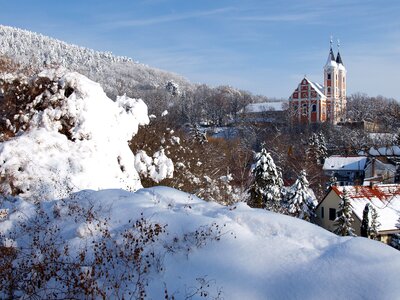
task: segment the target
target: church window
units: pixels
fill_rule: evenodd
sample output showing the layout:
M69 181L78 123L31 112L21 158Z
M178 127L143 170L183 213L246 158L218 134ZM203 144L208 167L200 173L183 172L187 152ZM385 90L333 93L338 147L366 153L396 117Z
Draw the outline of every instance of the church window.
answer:
M308 104L304 103L302 105L302 114L305 115L307 114L307 105Z
M329 87L327 87L327 93L330 94L331 92L331 88Z
M327 79L330 80L331 80L331 73L328 73L327 75Z
M314 105L313 103L312 108L312 112L316 112L316 108L317 108L315 103Z

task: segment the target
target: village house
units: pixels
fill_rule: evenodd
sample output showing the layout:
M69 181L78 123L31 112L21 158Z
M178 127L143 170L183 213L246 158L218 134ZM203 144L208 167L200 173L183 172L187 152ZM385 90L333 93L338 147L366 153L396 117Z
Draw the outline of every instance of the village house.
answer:
M352 227L355 231L355 235L361 236L361 226L363 215L363 211L366 204L370 204L378 212L378 221L380 225L378 228L378 239L383 242L389 244L391 240L392 235L400 232L396 225L398 224L400 208L400 185L396 184L360 186L332 186L327 194L316 208L316 223L320 226L330 231L335 230L335 225L334 220L336 219L339 206L344 189L347 191L352 207L353 212L352 216L354 220Z
M291 119L295 122L306 124L328 122L336 124L340 121L344 120L346 111L346 72L339 50L335 58L332 48L332 40L329 55L324 68L324 85L319 84L310 80L305 76L289 98L289 108L291 115Z
M288 103L287 101L270 101L272 102L252 103L247 105L241 112L241 121L247 123L257 124L264 125L272 123L277 124L281 124L285 123L286 118L285 117L285 112L287 111Z
M365 177L365 169L368 162L368 158L364 156L340 156L334 155L325 159L324 163L323 168L325 175L331 178L336 178L337 185L343 186L352 185L362 185Z

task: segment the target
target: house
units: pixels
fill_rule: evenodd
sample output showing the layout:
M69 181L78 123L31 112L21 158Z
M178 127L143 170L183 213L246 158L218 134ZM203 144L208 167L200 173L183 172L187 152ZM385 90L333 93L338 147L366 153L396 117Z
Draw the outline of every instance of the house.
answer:
M378 228L378 236L379 240L385 243L390 243L392 235L400 232L396 225L399 219L400 205L400 185L396 184L380 184L382 185L359 186L332 186L327 194L316 208L316 223L327 230L332 231L335 229L334 221L337 216L337 213L344 189L347 191L353 211L353 217L354 221L352 226L356 235L361 236L361 224L363 216L363 211L366 204L370 204L378 212L378 220L381 225Z
M399 182L399 168L393 163L387 160L383 161L379 158L372 157L369 161L365 169L364 185L368 185L370 182L391 183L395 183Z
M329 157L324 160L323 170L326 176L331 177L335 177L338 185L343 186L349 185L362 184L365 176L365 168L368 162L368 158L364 156L338 156L334 155Z
M332 49L332 40L327 62L324 67L324 85L319 84L311 81L305 76L289 98L289 109L292 121L306 124L328 122L335 124L344 119L346 111L346 72L339 50L336 57L336 59Z
M349 120L345 120L337 123L338 126L341 126L346 127L350 129L360 130L371 133L379 133L382 129L380 125L377 122L364 120L360 121Z
M252 103L247 105L241 112L242 121L247 123L258 124L269 123L273 123L277 124L285 122L285 113L287 109L288 105L288 101L274 101L272 102Z
M382 147L378 148L372 147L367 151L360 151L358 155L369 155L371 163L375 161L377 165L373 166L370 166L371 171L366 170L366 178L371 177L383 175L381 183L396 183L400 182L400 147L396 145L392 146Z

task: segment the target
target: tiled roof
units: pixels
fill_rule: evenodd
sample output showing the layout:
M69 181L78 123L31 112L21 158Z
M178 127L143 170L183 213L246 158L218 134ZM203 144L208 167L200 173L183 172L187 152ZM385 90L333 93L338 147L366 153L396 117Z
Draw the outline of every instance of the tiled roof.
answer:
M367 203L373 206L376 210L378 214L378 220L381 224L378 231L397 230L396 223L397 225L400 215L400 184L380 184L382 185L364 186L333 186L332 189L336 194L340 196L343 194L343 190L346 189L352 205L354 214L362 221L363 211Z

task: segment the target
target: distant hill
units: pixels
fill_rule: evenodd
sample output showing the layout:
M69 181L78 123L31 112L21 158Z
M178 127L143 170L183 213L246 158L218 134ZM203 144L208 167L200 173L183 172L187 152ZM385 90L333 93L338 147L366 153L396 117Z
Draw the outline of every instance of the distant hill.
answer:
M70 70L77 71L100 83L103 87L108 95L113 98L128 91L134 91L151 90L164 86L170 81L174 82L179 85L180 89L190 89L193 85L182 77L176 74L153 68L137 62L127 57L116 56L109 52L100 52L91 49L69 44L62 41L29 31L7 26L0 25L0 55L5 55L15 60L22 65L30 65L36 68L40 68L50 65L62 65Z

